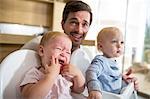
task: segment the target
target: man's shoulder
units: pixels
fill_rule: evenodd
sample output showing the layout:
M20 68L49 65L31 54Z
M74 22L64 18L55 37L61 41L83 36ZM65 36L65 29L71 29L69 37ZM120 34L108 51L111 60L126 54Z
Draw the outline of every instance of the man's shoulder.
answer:
M88 54L90 53L87 53L83 48L79 48L77 49L72 53L71 57L78 57L78 58L82 57L83 58L84 57L90 59Z
M82 55L87 53L81 48L79 48L77 49L74 51L73 51L72 55Z
M81 60L90 62L90 59L87 53L81 48L80 48L76 50L72 53L71 57L71 61L75 61L76 60L77 61L78 60L82 61Z

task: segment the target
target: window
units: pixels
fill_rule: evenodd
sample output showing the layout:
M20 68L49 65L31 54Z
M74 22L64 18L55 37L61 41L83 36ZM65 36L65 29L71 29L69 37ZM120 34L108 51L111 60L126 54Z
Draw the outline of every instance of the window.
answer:
M86 2L90 5L93 11L93 21L88 34L87 35L86 39L89 40L96 40L97 33L104 27L109 26L115 26L119 27L122 31L124 35L125 41L125 52L123 56L124 57L121 57L119 61L122 72L126 70L130 67L134 69L135 71L135 75L140 79L140 92L146 93L146 94L150 95L150 87L148 88L143 85L150 84L150 77L148 82L146 79L147 79L148 72L149 70L149 78L150 76L150 70L147 68L150 68L150 1L148 0L93 0L83 0ZM146 69L146 72L145 72L140 75L138 71L145 71Z

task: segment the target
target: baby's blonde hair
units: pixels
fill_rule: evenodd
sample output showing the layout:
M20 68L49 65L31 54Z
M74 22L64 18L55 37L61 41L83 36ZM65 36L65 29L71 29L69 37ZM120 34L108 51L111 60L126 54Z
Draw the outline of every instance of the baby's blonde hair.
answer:
M69 37L69 36L62 32L54 31L49 31L45 33L44 34L41 40L40 45L44 45L43 46L48 43L48 41L55 38L59 36L63 36L71 40Z
M120 29L116 27L107 27L103 28L98 34L97 36L97 40L96 44L97 42L96 46L97 44L97 48L100 52L99 43L100 42L103 40L104 34L105 36L107 32L107 34L110 33L114 33L118 32L121 33Z

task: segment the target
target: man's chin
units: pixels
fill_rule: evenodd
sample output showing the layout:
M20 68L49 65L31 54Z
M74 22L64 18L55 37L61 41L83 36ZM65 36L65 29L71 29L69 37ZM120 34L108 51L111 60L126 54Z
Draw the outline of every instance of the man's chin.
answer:
M74 45L72 46L77 47L81 45L81 42L76 42L72 44Z

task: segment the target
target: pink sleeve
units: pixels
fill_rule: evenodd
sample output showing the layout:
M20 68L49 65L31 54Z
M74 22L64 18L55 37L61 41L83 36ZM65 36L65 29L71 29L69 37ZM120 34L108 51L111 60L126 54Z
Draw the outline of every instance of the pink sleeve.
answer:
M43 77L43 73L39 71L39 70L34 67L35 68L31 68L25 75L25 76L22 81L20 85L21 86L31 83L36 83Z

